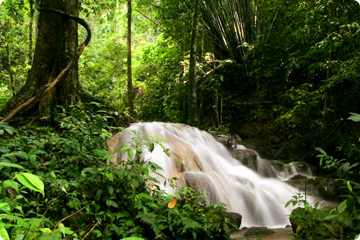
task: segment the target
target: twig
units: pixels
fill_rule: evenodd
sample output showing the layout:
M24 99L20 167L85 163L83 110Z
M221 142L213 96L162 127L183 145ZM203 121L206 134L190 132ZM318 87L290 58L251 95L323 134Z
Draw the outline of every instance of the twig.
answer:
M67 216L59 221L55 226L51 232L51 234L53 233L56 228L57 228L60 223L71 217L75 215L84 209L86 207L83 207L74 213Z
M39 207L39 202L40 192L39 194L38 192L36 202L37 202L36 213L38 219Z
M96 228L100 221L99 219L94 225L85 235L81 240L83 240Z
M61 193L54 199L53 199L45 211L43 215L44 217L48 211L53 204L54 204L56 200L58 200L61 195Z

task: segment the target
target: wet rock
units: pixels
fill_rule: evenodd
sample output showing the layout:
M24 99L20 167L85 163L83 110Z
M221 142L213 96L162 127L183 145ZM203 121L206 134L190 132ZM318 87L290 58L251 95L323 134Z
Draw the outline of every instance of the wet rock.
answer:
M223 216L229 218L231 223L238 229L239 229L242 221L242 217L239 213L231 212L222 212Z
M274 143L266 139L258 138L251 138L240 141L237 141L237 144L243 145L247 148L253 149L258 152L261 157L267 159L285 159L289 161L304 161L308 160L312 158L309 154L308 149L300 143L289 141L290 142Z
M197 193L203 192L207 205L216 204L214 203L220 204L220 201L217 196L218 196L217 192L214 186L213 187L213 182L209 176L201 172L185 172L181 173L185 180L187 186L193 188Z
M233 141L233 137L229 134L227 134L215 131L210 131L207 133L210 133L216 140L217 141L221 143L228 148L232 148L231 147ZM239 137L237 136L237 138L241 138Z
M339 196L341 196L341 188L344 184L340 181L337 181L333 179L329 178L316 177L312 178L308 178L301 176L295 176L286 181L286 182L291 185L299 189L300 191L305 192L311 193L312 195L320 197L329 201L330 206L331 205L331 201L334 202L339 202L340 200Z
M247 149L233 149L231 152L232 157L238 160L244 165L256 171L257 171L257 155L255 151Z
M262 236L274 234L275 232L271 230L266 228L267 227L254 227L250 228L246 231L244 235L247 237L258 236Z

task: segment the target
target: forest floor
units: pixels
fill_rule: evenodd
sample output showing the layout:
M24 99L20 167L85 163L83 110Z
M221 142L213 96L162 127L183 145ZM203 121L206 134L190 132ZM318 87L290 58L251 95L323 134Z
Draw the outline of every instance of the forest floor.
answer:
M285 227L287 228L274 229L270 229L275 233L273 233L269 235L245 236L247 235L246 232L250 229L241 229L240 231L232 233L231 235L231 239L238 240L291 240L293 235L293 232L291 227Z

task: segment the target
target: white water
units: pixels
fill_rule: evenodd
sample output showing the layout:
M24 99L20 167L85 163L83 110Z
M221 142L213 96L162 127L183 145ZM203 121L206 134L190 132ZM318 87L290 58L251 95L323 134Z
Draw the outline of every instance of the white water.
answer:
M173 155L169 157L165 154L160 146L156 146L152 153L144 150L143 158L147 161L155 162L165 170L160 172L168 179L175 177L179 177L177 183L178 187L189 185L203 191L209 203L225 203L230 212L238 212L243 216L241 227L264 226L271 228L282 227L290 224L287 215L291 213L291 207L285 208L285 203L293 197L298 190L276 178L264 178L251 169L241 164L238 160L234 159L224 146L218 142L209 134L196 128L181 124L165 123L154 122L152 123L139 123L133 124L122 132L115 135L115 139L119 139L119 141L109 140L109 150L112 151L122 146L124 143L131 142L134 136L131 130L135 130L138 133L146 133L147 137L152 136L160 136L168 140L161 143L166 147L170 149L169 153L176 153L177 157ZM158 178L161 183L160 186L165 189L168 193L173 194L174 190L167 184L164 186L165 179ZM123 160L128 157L124 155L119 157L114 162ZM257 164L263 164L262 168L266 167L263 159ZM283 175L280 170L279 175ZM138 137L144 137L143 134Z

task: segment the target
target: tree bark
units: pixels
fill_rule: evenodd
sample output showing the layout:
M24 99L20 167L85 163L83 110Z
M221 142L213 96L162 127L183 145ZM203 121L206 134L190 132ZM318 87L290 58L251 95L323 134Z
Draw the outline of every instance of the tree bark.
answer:
M1 111L0 116L5 116L22 104L36 95L39 89L43 88L48 84L61 72L69 58L75 54L77 45L77 24L59 14L41 11L39 16L38 25L38 33L32 67L29 73L26 84L19 91L7 104ZM23 110L23 115L29 115L38 112L39 114L48 116L55 105L59 105L67 106L74 103L79 92L79 84L77 76L77 66L74 71L60 83L43 95L35 106L31 105ZM77 15L78 7L78 0L69 0L65 2L61 0L42 0L39 8L59 10L73 15Z
M134 117L134 102L133 104L134 97L133 90L132 77L131 50L131 29L132 15L131 0L127 0L127 21L128 19L127 26L127 73L128 101L129 113L131 117Z
M198 15L199 9L199 0L195 0L193 17L192 22L191 41L190 60L189 73L190 93L189 114L189 124L191 125L198 126L198 110L197 105L196 84L196 58L197 36Z

